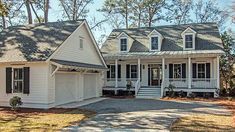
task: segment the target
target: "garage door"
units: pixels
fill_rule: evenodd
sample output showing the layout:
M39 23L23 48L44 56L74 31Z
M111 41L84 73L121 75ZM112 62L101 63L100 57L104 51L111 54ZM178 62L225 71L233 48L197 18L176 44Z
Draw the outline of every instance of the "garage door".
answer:
M96 91L97 93L96 84L96 74L85 74L84 77L84 99L88 99L91 98L96 97Z
M67 103L75 101L76 97L75 98L76 94L75 95L76 87L76 74L66 73L57 73L55 77L55 99L56 105L64 104Z

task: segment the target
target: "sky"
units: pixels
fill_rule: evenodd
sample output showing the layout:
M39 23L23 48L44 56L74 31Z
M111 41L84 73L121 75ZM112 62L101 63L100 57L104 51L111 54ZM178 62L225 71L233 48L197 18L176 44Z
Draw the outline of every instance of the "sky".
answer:
M98 12L97 9L100 9L102 6L105 0L94 0L93 4L90 4L88 7L89 11L90 10L88 14L89 17L86 19L89 21L91 21L91 18L96 17L97 21L104 19L102 13ZM62 9L63 8L59 7L59 3L58 0L51 0L50 7L51 5L51 9L49 11L49 21L51 22L56 21L59 19L57 18L62 18ZM112 27L107 24L104 25L105 29L105 30L100 31L100 30L93 31L94 37L95 35L96 40L99 39L101 34L105 34L107 35L112 31ZM228 9L231 5L232 1L235 1L235 0L218 0L218 4L221 9ZM225 25L227 26L225 27L231 27L235 32L235 27L234 23L232 26L231 21L228 21ZM163 22L159 22L155 25L168 25L171 23Z

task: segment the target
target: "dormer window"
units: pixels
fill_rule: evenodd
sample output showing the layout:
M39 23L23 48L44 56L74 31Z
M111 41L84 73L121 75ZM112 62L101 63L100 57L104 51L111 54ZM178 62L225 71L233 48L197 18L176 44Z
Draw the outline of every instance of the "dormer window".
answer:
M193 48L193 35L185 35L185 48Z
M189 27L183 32L182 33L181 35L183 39L183 46L184 50L194 50L195 49L195 45L196 31L195 31Z
M160 51L163 38L163 37L159 32L154 29L148 36L149 38L149 50L152 51Z
M127 38L120 38L120 51L127 51Z
M158 37L151 37L151 50L158 50Z

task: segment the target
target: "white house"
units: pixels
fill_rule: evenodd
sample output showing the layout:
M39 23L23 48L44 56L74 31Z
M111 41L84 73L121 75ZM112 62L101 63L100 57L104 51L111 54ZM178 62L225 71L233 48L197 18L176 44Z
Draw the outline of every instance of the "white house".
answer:
M10 98L17 96L21 97L23 102L23 107L38 108L49 108L66 103L80 101L91 98L101 96L102 92L102 71L107 70L106 65L85 19L80 21L53 22L45 24L36 24L24 26L9 27L0 33L0 106L8 106Z
M211 94L214 96L218 96L218 90L220 86L219 67L219 57L223 54L222 43L217 25L214 23L200 23L202 24L171 25L165 26L149 27L125 29L114 29L103 45L101 49L107 65L109 69L106 74L105 82L103 88L104 91L108 91L126 90L126 84L128 80L132 81L134 91L137 97L148 98L163 97L168 90L167 87L171 84L176 87L173 91L182 91L188 94L193 93L200 95L206 93Z

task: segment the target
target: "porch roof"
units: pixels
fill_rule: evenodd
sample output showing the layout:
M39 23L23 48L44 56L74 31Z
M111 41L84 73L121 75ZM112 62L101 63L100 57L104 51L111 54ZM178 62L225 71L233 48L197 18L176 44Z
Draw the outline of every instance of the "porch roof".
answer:
M119 53L103 54L105 60L122 59L128 59L149 58L176 58L193 57L213 57L224 54L224 51L220 50L192 50L188 51L161 51L143 52L133 52Z

